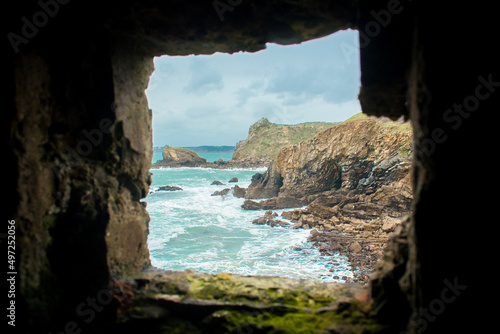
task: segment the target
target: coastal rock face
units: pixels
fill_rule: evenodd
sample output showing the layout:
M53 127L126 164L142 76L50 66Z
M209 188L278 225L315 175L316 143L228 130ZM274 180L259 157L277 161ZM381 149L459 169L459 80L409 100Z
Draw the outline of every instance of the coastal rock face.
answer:
M237 143L233 156L233 160L256 160L264 162L269 162L274 159L282 148L299 143L303 141L311 138L318 133L334 125L336 123L326 123L318 122L304 123L292 125L282 125L269 122L266 118L262 118L250 127L247 139Z
M410 213L412 198L411 169L412 143L412 132L409 124L369 118L358 115L351 119L324 131L307 141L282 149L277 158L264 174L256 174L253 178L242 207L248 210L267 210L289 208L300 208L290 211L283 211L282 217L295 223L292 228L313 229L309 239L317 246L321 253L331 255L337 252L348 257L354 273L353 282L368 283L369 276L375 269L390 235L402 222L405 216ZM263 224L268 221L263 218L253 223ZM265 198L258 202L253 200Z
M162 164L172 166L196 166L200 164L204 164L207 162L206 159L200 157L197 153L187 149L183 148L176 148L166 145L163 150L163 159Z
M219 191L215 191L215 192L210 195L212 196L224 196L222 197L228 196L231 190L230 188L226 188L224 189Z
M238 187L240 186L236 185L232 188L233 192L233 196L239 198L244 198L246 194L246 188Z
M246 197L250 199L268 198L272 195L300 198L306 196L330 190L344 189L357 191L359 193L372 193L382 186L396 181L406 176L410 170L410 158L412 151L412 134L409 124L402 124L358 117L332 127L320 133L311 139L283 149L279 152L278 156L265 173L254 176Z
M280 188L283 186L283 179L281 174L275 172L276 168L275 166L276 162L272 160L271 165L265 173L257 173L252 176L251 184L249 188L247 189L246 198L250 199L269 198L273 197L278 196Z

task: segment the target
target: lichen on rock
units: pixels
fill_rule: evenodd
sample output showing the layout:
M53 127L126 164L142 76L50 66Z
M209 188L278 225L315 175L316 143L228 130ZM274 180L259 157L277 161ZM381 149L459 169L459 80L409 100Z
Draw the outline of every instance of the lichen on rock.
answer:
M170 325L172 319L176 324L177 329L169 328L171 333L178 333L180 328L184 329L189 328L190 333L239 333L243 330L255 330L268 333L323 333L329 330L346 330L350 333L376 332L384 328L370 314L370 305L367 301L367 291L359 286L346 284L320 282L279 277L251 276L242 276L226 273L220 273L216 275L198 274L191 271L183 272L153 273L139 275L125 282L134 292L132 299L128 299L128 305L122 308L118 314L119 323L125 328L141 328L146 331L153 331Z

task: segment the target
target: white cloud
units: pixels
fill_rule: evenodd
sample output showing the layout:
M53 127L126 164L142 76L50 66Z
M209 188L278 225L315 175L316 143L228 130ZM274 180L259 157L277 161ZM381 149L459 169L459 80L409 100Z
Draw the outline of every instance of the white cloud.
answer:
M346 31L299 45L289 46L269 45L266 50L255 53L240 53L231 55L218 53L211 56L167 57L155 58L155 66L156 70L151 79L147 93L150 105L153 110L154 145L159 146L167 144L178 146L217 145L234 145L237 141L246 138L249 126L262 117L266 117L273 122L285 124L313 121L341 121L360 111L359 103L357 99L360 77L359 64L351 60L357 56L350 53L347 58L341 45L352 44L358 33L354 31Z

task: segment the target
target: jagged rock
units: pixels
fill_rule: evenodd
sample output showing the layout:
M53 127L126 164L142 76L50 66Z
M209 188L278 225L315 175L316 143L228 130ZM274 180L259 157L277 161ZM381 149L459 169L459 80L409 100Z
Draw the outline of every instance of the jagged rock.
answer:
M299 199L291 197L276 197L270 199L264 200L257 202L248 199L243 203L242 208L249 210L257 210L262 209L266 210L273 209L282 209L287 208L302 207L308 203L303 199Z
M291 224L287 222L281 220L271 219L272 220L268 220L267 223L269 225L272 227L278 226L285 227Z
M362 249L362 247L359 242L356 242L352 244L351 245L349 248L350 251L354 253L359 253Z
M253 175L250 186L248 187L247 192L245 197L248 199L254 199L271 198L279 195L279 190L283 184L283 180L280 174L274 174L275 169L269 167L266 172Z
M350 190L363 194L376 192L380 187L397 181L409 174L412 149L412 133L411 128L408 124L385 123L372 119L357 119L338 124L318 134L312 139L282 149L275 160L265 173L257 175L253 178L246 197L255 199L273 196L298 197L309 196L323 192L341 189ZM338 203L339 198L329 195L318 199L318 202Z
M307 210L301 209L294 209L296 210L288 211L283 211L281 216L286 219L293 220L291 221L297 222L302 214Z
M412 199L411 180L412 131L410 125L399 122L382 122L378 120L363 118L358 115L352 120L337 125L320 133L310 140L282 149L276 158L264 173L254 175L252 182L247 191L246 198L268 198L257 202L247 200L243 207L257 209L275 209L308 205L307 209L297 209L283 212L282 217L295 223L292 228L314 229L310 238L322 253L331 254L338 252L348 257L355 273L354 281L365 282L373 271L391 232L396 228L400 219L410 211Z
M320 217L323 219L329 219L333 217L336 213L338 211L332 208L316 204L311 203L307 208L307 213Z
M385 221L384 222L381 228L383 232L390 232L394 231L397 226L401 224L401 220L396 218L390 218Z
M220 181L216 180L212 182L211 185L225 185Z
M238 198L244 198L246 193L246 188L238 187L240 186L236 185L232 188L233 190L233 195Z
M272 219L278 216L278 214L277 213L272 211L273 210L269 210L265 212L264 217L267 219Z
M246 209L247 210L259 210L261 209L261 205L259 203L252 200L244 200L246 201L242 204L242 208Z
M215 192L210 195L212 196L225 196L229 195L229 194L231 190L230 188L226 188L220 191L215 191Z
M238 178L236 177L234 177L230 179L229 182L230 183L235 183L239 182Z
M267 219L265 217L261 217L256 219L255 219L251 222L254 224L261 225L265 225L267 223Z
M289 223L281 220L267 218L270 216L265 216L256 219L251 223L259 225L264 225L266 224L272 227L278 226L285 227L289 225Z

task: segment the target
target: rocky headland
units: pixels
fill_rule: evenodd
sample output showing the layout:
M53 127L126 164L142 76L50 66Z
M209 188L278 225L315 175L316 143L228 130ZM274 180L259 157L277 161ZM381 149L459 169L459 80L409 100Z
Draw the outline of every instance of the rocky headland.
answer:
M236 145L232 160L237 161L264 161L268 164L277 157L280 150L291 145L298 144L313 137L320 132L335 125L337 123L313 122L303 123L291 125L276 124L269 122L267 118L262 118L250 127L247 139L240 141Z
M282 217L293 222L292 228L302 228L311 229L310 240L325 254L339 253L348 257L355 275L353 281L362 283L366 282L381 256L390 235L402 222L410 211L412 199L411 183L412 133L410 125L402 121L394 122L388 120L369 118L362 115L357 115L347 121L336 125L297 145L292 145L281 150L266 172L255 175L246 193L243 208L250 210L269 210L291 208L295 209L283 212ZM262 224L274 219L260 220Z
M411 125L407 122L378 118L358 114L341 123L305 123L293 126L284 126L271 123L266 119L261 119L250 128L248 139L237 144L232 160L210 163L196 153L187 149L165 146L163 153L164 159L154 164L153 168L168 167L245 168L267 167L266 172L255 174L248 189L237 186L216 191L211 196L227 196L231 194L236 197L245 198L242 208L249 210L268 210L264 216L252 223L278 227L311 229L310 239L324 255L338 253L349 258L354 274L353 282L365 283L375 268L391 235L410 213L412 200L411 161L413 153ZM282 212L281 220L272 210L291 209ZM223 185L221 181L214 181L214 185Z
M151 168L172 167L197 167L222 169L239 168L256 168L267 167L277 156L281 149L296 144L313 137L320 132L335 125L337 123L314 122L289 125L276 124L269 122L266 118L262 118L250 127L247 139L241 141L237 143L231 160L221 160L214 162L208 162L202 158L195 152L186 148L175 148L168 145L164 147L163 154L164 159L153 164Z

